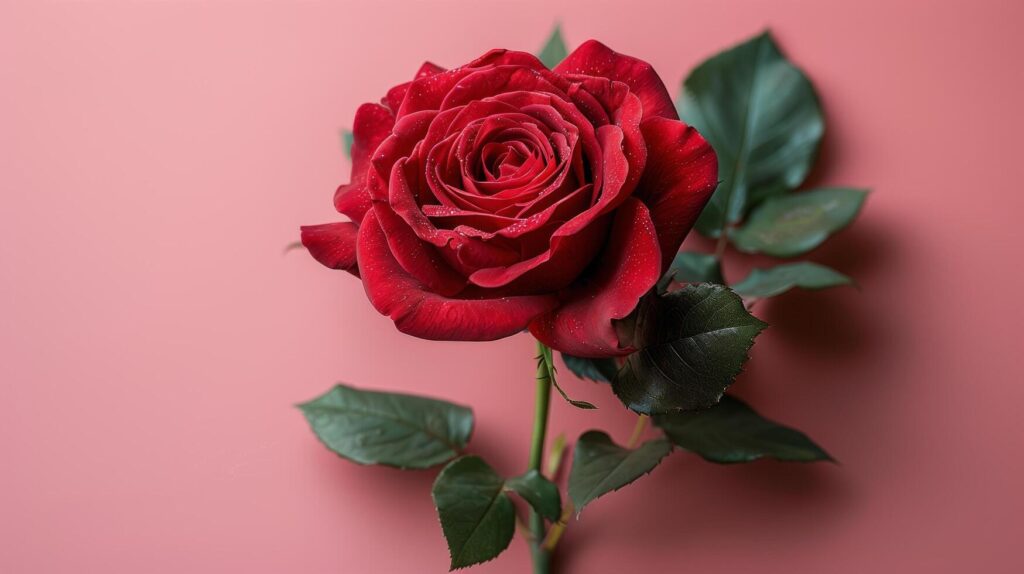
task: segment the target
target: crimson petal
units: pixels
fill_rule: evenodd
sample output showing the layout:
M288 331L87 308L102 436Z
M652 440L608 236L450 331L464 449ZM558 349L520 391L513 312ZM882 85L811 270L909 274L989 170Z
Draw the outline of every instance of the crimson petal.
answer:
M617 53L596 40L590 40L581 45L556 67L554 71L561 74L576 74L603 77L625 83L640 99L643 105L645 119L656 116L672 119L678 119L677 113L665 85L649 63L632 57Z
M416 79L424 78L446 71L445 69L428 61L423 63L412 81L401 84L391 89L381 101L381 103L387 106L393 112L397 112L409 88Z
M442 102L460 80L473 73L479 68L488 69L504 65L546 70L537 58L527 53L497 49L488 52L465 66L428 75L414 80L407 90L395 116L400 118L415 111L440 109Z
M661 274L661 255L657 237L648 210L641 201L631 197L617 210L605 253L601 254L590 281L567 295L563 305L551 313L547 313L530 324L530 330L535 337L554 349L576 356L595 358L626 355L634 349L620 347L612 321L626 317L634 310L640 298L654 286Z
M648 156L647 165L638 188L638 193L649 208L657 232L662 254L662 268L667 269L683 241L716 188L718 170L716 154L708 142L693 128L681 122L662 118L651 118L641 123L641 129L648 146Z
M301 227L301 241L303 245L317 261L329 268L345 270L359 277L357 264L356 245L358 230L355 224L347 222L341 222Z
M358 223L370 208L370 197L366 184L371 155L388 136L394 126L394 118L388 109L378 104L364 104L357 110L353 124L353 142L351 150L352 164L350 183L341 185L335 193L334 202L336 210Z
M457 340L476 341L495 340L512 335L522 330L536 317L553 309L559 302L551 295L505 297L490 299L452 299L426 291L418 282L405 272L394 258L388 246L387 239L377 221L374 212L369 212L359 229L358 248L359 258L367 263L361 269L364 288L373 306L381 313L390 316L400 331L413 336L433 340Z

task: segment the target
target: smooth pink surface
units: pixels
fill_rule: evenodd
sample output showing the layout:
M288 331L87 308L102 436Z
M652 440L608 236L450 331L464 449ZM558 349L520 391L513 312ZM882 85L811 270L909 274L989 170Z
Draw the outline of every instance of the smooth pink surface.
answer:
M334 380L440 395L474 406L479 422L472 447L509 474L525 467L531 413L532 347L528 336L481 344L436 343L407 338L371 309L356 279L324 268L300 252L281 255L301 224L332 219L331 193L347 172L337 137L358 106L414 72L425 58L444 64L463 62L494 46L534 49L559 18L571 45L593 36L621 51L651 60L675 92L685 71L707 55L771 25L785 50L810 73L823 95L830 126L818 183L870 186L873 190L862 220L812 257L855 276L862 288L785 296L761 308L771 324L737 390L764 413L807 431L843 462L841 466L761 463L720 468L679 453L639 483L593 504L567 532L562 573L649 572L1020 572L1024 503L1021 226L1024 171L1020 143L1024 4L1008 1L717 2L588 2L570 4L489 2L328 5L321 3L4 3L0 10L0 170L4 219L0 229L0 572L434 573L447 569L447 554L428 494L434 473L356 467L322 449L292 404L323 392ZM571 436L597 425L624 441L634 420L602 387L562 376L569 393L599 404L599 412L580 412L555 399L553 429ZM506 555L477 572L524 572L528 555L518 539Z

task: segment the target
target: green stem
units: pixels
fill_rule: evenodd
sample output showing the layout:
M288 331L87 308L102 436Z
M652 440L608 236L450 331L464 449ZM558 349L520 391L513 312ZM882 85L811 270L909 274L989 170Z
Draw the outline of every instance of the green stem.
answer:
M536 382L535 409L533 431L529 462L529 469L540 472L543 458L549 411L551 389L554 377L551 350L538 340L537 345L538 362ZM550 574L550 552L544 548L545 532L544 518L531 508L530 513L531 548L533 556L533 574Z
M627 448L631 449L636 447L639 443L648 424L650 418L646 415L643 414L639 415L633 431L627 443Z

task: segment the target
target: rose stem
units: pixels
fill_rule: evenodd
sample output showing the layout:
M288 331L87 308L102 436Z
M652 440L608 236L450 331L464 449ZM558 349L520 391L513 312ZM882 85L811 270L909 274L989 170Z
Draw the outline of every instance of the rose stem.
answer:
M568 502L563 509L562 515L558 521L552 525L543 546L549 552L553 551L565 530L573 508L571 502ZM636 447L640 441L650 421L650 416L640 414L638 418L627 444L627 448L632 449Z
M538 363L536 381L535 410L533 431L529 462L529 470L541 471L549 412L551 388L554 375L550 350L541 342L537 340ZM531 508L530 513L530 529L532 536L531 546L534 565L534 574L548 574L550 570L550 552L542 546L545 538L545 526L543 517Z

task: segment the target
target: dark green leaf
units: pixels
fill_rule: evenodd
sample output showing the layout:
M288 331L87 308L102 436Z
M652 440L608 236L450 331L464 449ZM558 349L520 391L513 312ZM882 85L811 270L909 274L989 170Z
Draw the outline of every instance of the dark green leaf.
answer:
M505 482L487 463L477 456L465 456L452 462L441 471L433 486L432 495L450 552L452 570L469 566L493 559L506 549L513 536L515 527L515 512L512 502L504 492Z
M549 68L553 68L563 60L569 54L561 34L561 28L557 24L538 56L542 63Z
M720 262L714 255L695 252L679 252L674 259L670 267L667 275L680 282L691 283L714 283L723 284Z
M716 405L703 411L654 416L653 420L677 446L695 453L712 462L721 463L748 462L764 457L785 461L796 461L805 462L826 460L833 461L830 455L801 432L778 424L763 418L741 401L727 395Z
M352 130L342 129L341 132L342 145L344 154L347 158L351 159L351 149L354 142L354 136Z
M613 383L613 391L628 408L640 413L649 414L700 409L709 407L716 403L741 370L754 339L767 325L747 312L740 297L724 286L705 283L687 286L670 294L646 297L628 319L620 323L620 340L624 337L637 351L628 356Z
M568 369L580 378L588 379L598 382L611 382L615 375L618 369L614 359L609 358L599 359L582 358L562 353L562 357Z
M853 283L850 278L827 267L809 262L789 263L766 269L753 269L749 275L742 281L731 286L734 291L742 296L759 298L775 296L795 287L813 290L844 285L849 285Z
M600 431L588 431L579 438L574 450L573 464L570 473L568 487L569 494L578 515L588 503L601 496L629 484L652 470L672 449L671 444L662 439L648 441L635 450L626 449L615 444L608 435Z
M848 188L823 188L769 199L755 209L744 226L732 233L732 241L739 250L749 253L763 253L778 257L791 257L805 253L820 245L833 233L848 225L856 216L862 206L868 191Z
M311 401L298 405L307 419L313 431L323 444L339 455L360 464L381 464L402 468L427 468L444 462L456 456L469 440L473 424L473 415L469 408L439 400L403 394L360 390L340 384L325 394Z
M697 67L684 82L684 90L678 105L682 119L697 128L709 141L718 155L720 185L695 225L703 235L717 237L725 224L739 221L749 207L765 198L794 189L804 181L814 160L825 127L817 95L808 78L783 56L769 33L765 33L710 58Z
M506 486L518 494L536 510L539 514L552 521L558 520L561 513L561 502L558 487L534 469L523 474L506 480Z

